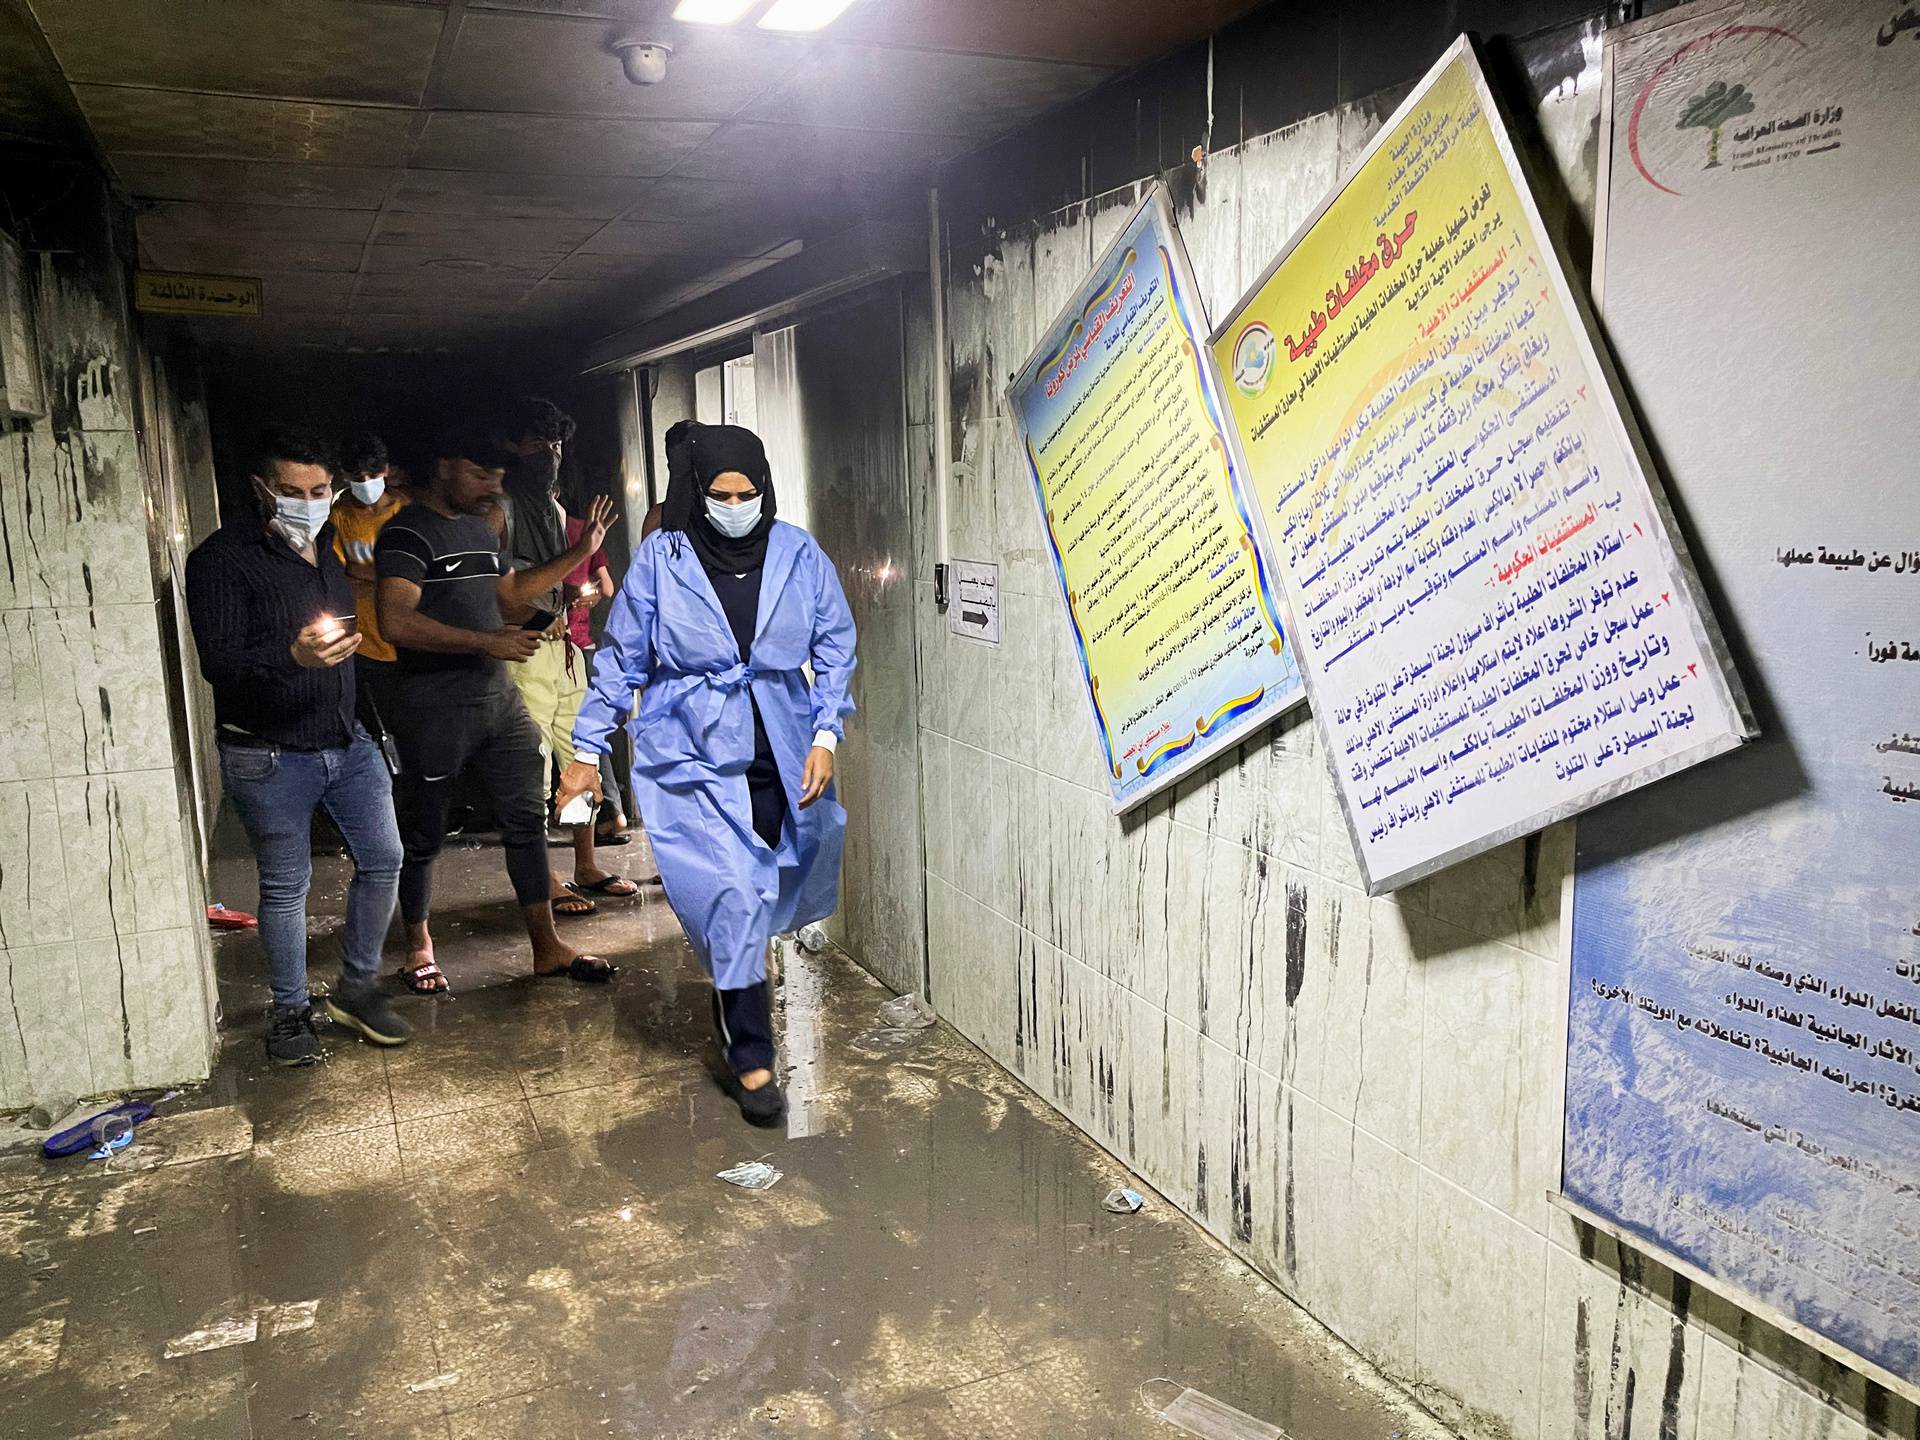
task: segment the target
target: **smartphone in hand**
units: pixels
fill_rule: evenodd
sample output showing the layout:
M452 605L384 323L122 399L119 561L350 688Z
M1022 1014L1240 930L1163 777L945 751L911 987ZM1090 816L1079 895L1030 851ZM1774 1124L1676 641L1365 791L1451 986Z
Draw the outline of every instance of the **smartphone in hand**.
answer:
M550 610L538 610L521 622L520 628L536 632L545 632L557 617L557 612Z

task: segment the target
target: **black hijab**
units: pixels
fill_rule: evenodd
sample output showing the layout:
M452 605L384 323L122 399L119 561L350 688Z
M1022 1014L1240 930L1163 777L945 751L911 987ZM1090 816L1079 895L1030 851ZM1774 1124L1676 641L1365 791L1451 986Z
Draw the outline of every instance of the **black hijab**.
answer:
M759 437L745 427L680 421L670 428L664 440L670 473L661 529L684 534L707 569L738 575L762 566L776 510L775 493L765 449ZM720 473L739 472L753 482L761 497L761 519L751 531L736 540L721 533L710 521L706 508L706 488Z

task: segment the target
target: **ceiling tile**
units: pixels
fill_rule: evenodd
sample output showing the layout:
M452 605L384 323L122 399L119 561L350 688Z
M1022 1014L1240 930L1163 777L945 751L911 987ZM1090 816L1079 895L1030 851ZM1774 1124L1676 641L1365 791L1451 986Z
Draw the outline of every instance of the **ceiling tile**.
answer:
M662 19L671 13L673 6L670 0L469 0L469 9L476 10L514 11L555 15L568 15L639 21Z
M33 7L68 78L77 83L110 83L291 98L381 102L408 105L418 103L445 16L426 6L344 3L339 0L140 0L136 15L122 8L105 24L99 0L32 0Z
M154 246L208 242L271 240L285 237L310 241L363 243L368 237L376 214L372 211L190 202L164 201L152 203L139 214L137 222L141 242Z
M639 87L626 80L619 57L608 48L608 40L622 27L598 21L523 14L485 13L467 16L433 98L436 104L460 109L721 121L787 77L816 45L811 41L744 28L706 28L667 24L649 32L675 47L663 83Z
M841 181L857 189L906 175L930 173L935 166L967 150L968 142L953 137L927 136L904 137L883 132L737 122L722 128L675 168L675 178L704 178L759 184L791 193L794 187Z
M377 244L367 247L364 270L369 277L419 278L423 283L442 283L450 285L511 282L524 285L540 279L564 257L565 252L512 253L498 252L484 256L455 254L443 249L425 246Z
M80 148L85 139L61 71L45 55L31 17L22 6L0 5L0 106L0 138Z
M935 133L986 138L1008 131L1035 114L1091 88L1111 72L1106 69L1041 61L844 44L823 45L802 72L746 108L741 117L785 123Z
M453 214L390 213L380 216L374 238L382 244L428 246L446 255L486 257L503 252L567 252L594 235L604 223L597 220L515 217L475 217Z
M567 257L554 267L549 279L565 283L620 281L658 282L669 280L678 283L715 267L714 258L693 254L612 255L579 253Z
M465 170L484 169L546 173L648 177L664 175L713 132L714 126L705 123L511 115L440 111L430 117L414 159L417 167Z
M756 256L791 237L789 228L776 222L710 220L685 222L619 221L610 223L586 241L582 248L586 253L639 256L675 253L696 254L715 260Z
M352 316L346 324L346 343L350 346L404 350L444 348L487 335L504 326L505 317L487 317L483 320L464 322L443 317L431 323L424 323L417 316L373 314Z
M344 307L353 290L355 275L344 272L293 271L289 272L265 272L256 277L260 280L264 305L268 313L277 314L289 308Z
M263 272L293 270L352 273L358 269L364 246L357 243L308 240L300 237L192 239L166 238L156 244L141 236L142 260L154 268L252 275Z
M835 37L946 50L1069 61L1108 67L1130 67L1158 57L1214 32L1260 0L1179 0L1175 3L1115 3L1111 0L967 0L862 0L832 29Z
M321 164L396 166L406 162L410 111L87 85L75 85L73 91L104 149L112 155L122 152L226 157Z
M301 165L286 163L154 155L124 154L115 158L114 169L133 195L146 198L377 210L389 184L400 171L360 166Z
M468 217L514 217L605 220L616 217L660 182L604 176L501 174L479 171L405 170L389 203L389 211L440 214Z

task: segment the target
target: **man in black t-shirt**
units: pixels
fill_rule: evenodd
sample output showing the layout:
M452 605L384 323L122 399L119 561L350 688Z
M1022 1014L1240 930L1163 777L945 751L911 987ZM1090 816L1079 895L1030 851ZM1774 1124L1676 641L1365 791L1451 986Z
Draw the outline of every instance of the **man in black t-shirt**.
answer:
M542 643L537 633L503 624L501 610L522 611L531 598L551 589L598 546L613 515L604 501L577 545L545 565L518 572L488 516L501 494L504 458L482 431L456 433L436 445L416 500L383 527L374 553L379 627L398 653L397 714L390 719L402 760L395 801L406 858L400 877L400 908L407 935L406 980L424 994L446 991L429 932L432 864L444 841L447 808L456 776L472 765L493 800L509 874L532 942L535 973L599 982L611 978L615 968L599 957L576 954L555 932L546 849L547 777L541 738L503 665L525 659Z

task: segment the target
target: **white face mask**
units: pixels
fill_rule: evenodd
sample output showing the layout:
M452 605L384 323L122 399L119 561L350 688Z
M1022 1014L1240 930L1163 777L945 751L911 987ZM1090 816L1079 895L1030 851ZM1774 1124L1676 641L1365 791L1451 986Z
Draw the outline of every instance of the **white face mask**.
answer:
M314 535L327 523L333 503L332 497L313 499L273 495L275 512L268 525L298 550L312 545Z
M707 497L706 506L709 519L720 533L729 538L742 538L755 528L761 519L762 497L758 494L739 504L729 504Z
M354 498L364 505L370 506L378 502L384 492L386 483L384 476L366 476L350 483L350 488Z

